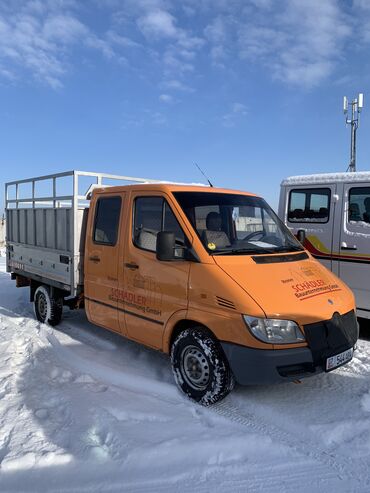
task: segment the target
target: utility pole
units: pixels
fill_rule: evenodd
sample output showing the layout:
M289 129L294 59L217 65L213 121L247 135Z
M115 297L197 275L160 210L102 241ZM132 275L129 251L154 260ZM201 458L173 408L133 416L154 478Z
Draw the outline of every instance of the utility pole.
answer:
M346 96L343 99L343 110L346 117L346 125L351 125L351 140L350 159L350 163L347 169L351 172L356 172L356 136L357 130L359 126L360 116L361 111L363 107L364 98L362 93L360 93L357 98L354 99L349 103ZM349 104L350 104L351 108L351 118L347 117Z

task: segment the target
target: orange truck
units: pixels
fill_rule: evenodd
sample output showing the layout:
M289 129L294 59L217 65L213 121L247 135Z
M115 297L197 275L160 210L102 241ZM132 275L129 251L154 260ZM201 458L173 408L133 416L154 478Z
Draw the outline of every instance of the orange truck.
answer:
M210 187L156 182L152 180L72 171L6 183L6 246L7 268L18 287L28 286L38 321L55 326L61 321L64 305L74 308L84 308L91 322L145 345L170 355L175 379L181 390L192 399L204 405L215 403L227 395L236 382L245 385L293 381L337 368L351 360L358 336L354 297L347 286L312 257L294 237L262 198L250 193ZM48 183L51 192L45 192Z

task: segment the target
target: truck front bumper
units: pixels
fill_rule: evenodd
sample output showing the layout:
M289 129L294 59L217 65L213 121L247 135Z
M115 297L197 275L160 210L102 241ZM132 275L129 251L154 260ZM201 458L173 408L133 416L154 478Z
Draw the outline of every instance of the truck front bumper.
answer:
M316 374L323 371L322 366L315 366L313 360L311 351L308 347L277 350L269 350L255 349L238 345L232 343L222 342L222 347L227 358L230 366L238 383L242 385L247 385L270 384L287 381L292 381Z
M266 384L288 381L292 381L306 377L325 371L326 359L354 347L359 335L359 328L355 314L353 310L345 314L334 313L332 319L303 326L308 346L288 349L276 349L272 350L256 349L226 342L221 343L237 382L243 385Z

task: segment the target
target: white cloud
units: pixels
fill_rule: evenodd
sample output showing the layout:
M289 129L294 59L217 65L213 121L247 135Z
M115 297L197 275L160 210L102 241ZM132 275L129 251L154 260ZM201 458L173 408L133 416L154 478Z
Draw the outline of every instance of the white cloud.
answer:
M106 37L108 41L112 44L115 44L125 48L140 48L141 46L140 44L125 36L120 35L114 31L113 30L109 30Z
M218 62L226 57L227 31L226 20L222 16L218 16L205 28L204 33L206 37L210 42L212 46L210 54L214 62Z
M114 45L123 45L122 39L118 36L114 38L113 31L100 38L85 24L79 20L76 13L73 9L76 4L73 0L46 0L42 2L38 0L19 0L13 4L0 5L0 76L14 81L30 74L37 80L56 89L62 87L63 79L70 68L73 50L87 48L100 52L105 58L121 61L125 58L114 50Z
M267 9L271 8L273 4L273 1L271 0L251 0L251 3L260 8Z
M88 47L95 49L101 52L107 59L111 59L116 57L116 54L109 42L103 39L99 38L92 34L91 34L84 39L84 44Z
M5 16L0 17L0 59L1 63L6 65L13 74L18 73L23 67L30 71L36 78L45 82L54 88L61 87L60 77L64 74L65 68L61 58L57 56L56 51L55 39L49 39L48 35L43 32L43 23L37 18L27 13L22 13L12 17L5 18Z
M248 114L247 107L247 106L242 103L238 102L234 102L231 106L229 111L227 113L222 116L222 122L223 126L228 127L234 127L236 124L240 119Z
M178 20L163 3L155 0L149 1L139 0L139 5L141 9L141 13L137 20L138 27L149 43L156 48L156 44L167 40L168 44L163 47L158 45L161 52L159 57L163 64L166 76L170 78L174 74L182 74L194 70L194 65L192 61L196 59L197 53L204 44L204 40L200 37L195 35L189 30L179 26Z
M52 42L64 43L65 44L75 43L82 37L88 35L88 29L77 19L71 15L58 14L54 15L48 16L42 26L42 31L40 34L45 39Z
M315 87L335 74L341 60L341 67L351 41L359 40L370 42L370 0L353 0L353 5L344 5L341 0L231 0L185 0L181 3L174 0L94 0L90 2L79 2L75 0L13 0L0 2L0 77L9 80L26 77L30 74L36 79L56 88L61 86L66 76L76 63L76 58L98 53L109 61L124 62L126 68L135 71L141 77L154 76L163 80L162 91L193 91L191 77L201 78L210 63L225 69L225 76L246 74L250 67L263 67L266 76L285 84L292 84L308 88ZM101 32L89 25L90 14L101 15L108 20L106 30ZM355 39L355 24L359 35Z
M232 106L232 112L235 114L246 115L247 113L247 109L246 105L243 104L238 102L234 102Z
M168 122L167 117L160 111L154 111L148 108L135 108L135 110L132 114L128 112L123 115L123 119L121 125L122 129L133 128L137 128L149 126L154 127L160 127L165 126Z
M210 45L210 55L213 63L229 68L237 56L247 64L264 68L267 76L289 84L294 84L309 88L317 85L332 75L338 66L338 62L345 54L348 43L353 34L352 29L353 21L357 13L347 8L338 0L281 0L277 2L270 0L255 0L228 2L216 0L212 14L203 32ZM354 0L362 4L370 5L369 0ZM211 9L208 0L202 0L208 7L208 13Z
M142 31L145 36L150 37L160 37L175 38L179 36L179 32L177 27L175 25L175 18L169 13L163 10L156 10L150 11L138 19L138 26Z
M168 94L162 94L159 96L159 100L164 103L170 104L174 102L174 97Z
M369 10L370 12L370 4L368 0L353 0L353 5L355 9Z
M163 62L165 66L165 73L170 76L173 74L182 74L190 71L190 72L194 70L194 65L190 62L189 62L187 56L185 59L182 53L176 47L170 46L165 52L163 56Z
M194 88L191 87L185 84L181 81L177 79L171 79L164 81L160 86L164 88L183 92L194 92Z
M252 17L239 23L238 32L238 40L241 58L264 66L271 72L271 76L284 82L291 83L307 87L313 87L332 74L337 60L344 48L345 42L351 34L348 19L341 9L337 0L327 0L323 2L319 0L285 0L268 15L261 15L260 10L255 10ZM267 2L262 8L271 8L271 4Z
M370 42L370 2L367 0L354 0L353 8L357 11L358 15L358 20L356 24L356 31L358 35L360 41L365 42L366 44Z
M167 119L165 115L162 112L158 111L153 111L149 109L145 109L143 113L145 114L145 122L157 126L162 126L167 124Z

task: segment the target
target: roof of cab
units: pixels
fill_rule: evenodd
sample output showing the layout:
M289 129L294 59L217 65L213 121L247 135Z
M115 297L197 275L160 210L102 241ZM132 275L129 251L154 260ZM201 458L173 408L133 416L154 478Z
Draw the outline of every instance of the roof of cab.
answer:
M143 183L141 184L136 184L113 186L103 186L94 188L93 193L108 193L130 191L143 191L148 190L148 191L169 193L178 192L197 192L220 193L242 194L250 196L256 196L258 195L248 192L223 188L213 187L203 185L162 183Z
M363 172L350 172L328 173L306 175L296 176L292 176L285 179L281 182L281 186L302 185L325 184L337 183L370 182L370 171Z

